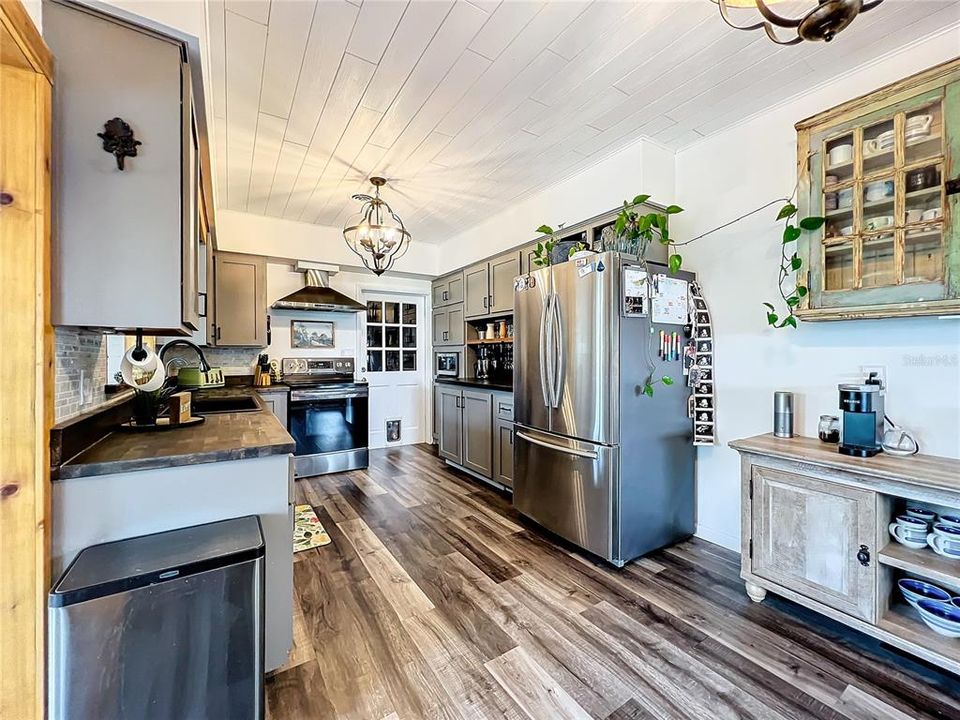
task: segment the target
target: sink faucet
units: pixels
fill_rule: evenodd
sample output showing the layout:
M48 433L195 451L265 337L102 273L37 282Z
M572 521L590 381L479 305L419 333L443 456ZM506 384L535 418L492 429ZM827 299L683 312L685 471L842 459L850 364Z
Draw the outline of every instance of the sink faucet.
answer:
M192 342L184 339L174 339L164 344L158 353L161 363L165 354L171 347L182 345L193 349L197 354L199 358L201 371L208 372L211 368L205 357L201 348Z

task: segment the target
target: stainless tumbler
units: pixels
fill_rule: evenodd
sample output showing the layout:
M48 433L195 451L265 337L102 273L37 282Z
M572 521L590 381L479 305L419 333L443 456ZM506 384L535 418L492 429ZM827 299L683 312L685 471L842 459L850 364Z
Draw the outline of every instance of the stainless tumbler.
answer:
M794 436L794 396L792 392L782 391L777 391L774 395L774 436L779 437L788 438Z

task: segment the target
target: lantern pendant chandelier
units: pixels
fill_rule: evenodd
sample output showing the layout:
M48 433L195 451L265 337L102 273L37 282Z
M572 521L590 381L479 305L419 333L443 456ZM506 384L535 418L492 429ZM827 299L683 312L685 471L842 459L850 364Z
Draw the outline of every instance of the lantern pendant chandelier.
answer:
M380 188L387 183L383 177L371 177L369 182L375 186L375 195L355 194L351 198L363 203L360 211L349 220L343 230L343 235L349 248L361 259L366 267L379 276L391 269L396 260L404 255L412 239L410 233L406 230L400 217L394 213L388 204L380 198Z
M773 42L783 45L796 45L806 40L830 42L834 36L846 28L861 12L865 12L879 5L884 0L819 0L816 6L799 18L788 18L779 16L767 6L784 0L712 0L719 5L721 16L726 23L735 29L742 30L756 30L762 28ZM746 26L737 25L732 21L729 11L730 7L743 8L756 8L764 19L760 23ZM773 27L796 29L797 36L787 40L780 38Z

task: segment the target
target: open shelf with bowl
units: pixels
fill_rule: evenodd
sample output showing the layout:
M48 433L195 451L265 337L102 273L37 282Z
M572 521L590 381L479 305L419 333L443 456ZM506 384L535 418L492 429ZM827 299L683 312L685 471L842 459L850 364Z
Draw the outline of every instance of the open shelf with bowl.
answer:
M835 445L812 438L777 438L770 434L734 441L730 445L740 452L742 485L741 572L749 596L758 603L771 591L960 676L960 607L948 608L937 605L960 597L960 460L918 454L905 458L882 453L872 458L852 458L839 453ZM918 607L908 604L904 587L921 588L911 596ZM941 525L957 527L955 540ZM939 550L928 547L928 535L940 538L929 543Z

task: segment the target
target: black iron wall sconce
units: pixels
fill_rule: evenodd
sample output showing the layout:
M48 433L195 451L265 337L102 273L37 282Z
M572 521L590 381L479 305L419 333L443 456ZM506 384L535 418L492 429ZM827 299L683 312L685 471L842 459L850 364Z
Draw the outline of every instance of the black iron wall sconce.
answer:
M134 138L134 134L129 124L119 117L115 117L104 124L104 132L96 134L103 140L103 150L114 155L116 159L118 169L122 171L125 169L125 157L136 157L138 153L137 147L143 143Z

